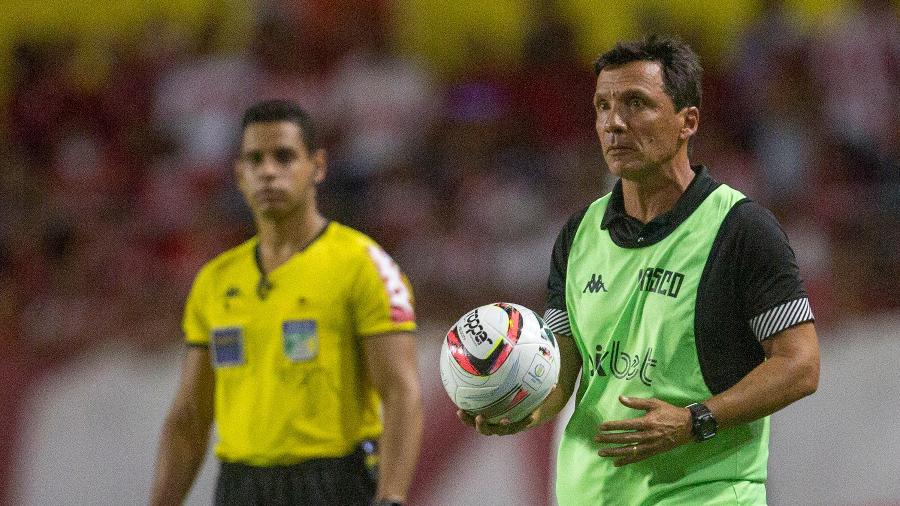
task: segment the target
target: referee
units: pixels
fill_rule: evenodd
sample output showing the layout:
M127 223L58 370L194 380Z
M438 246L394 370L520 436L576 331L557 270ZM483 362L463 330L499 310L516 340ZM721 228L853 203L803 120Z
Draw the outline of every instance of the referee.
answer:
M524 422L492 425L460 413L461 419L486 434L510 434L555 417L569 399L580 375L575 411L564 431L558 454L556 493L560 505L716 504L765 505L770 414L817 390L819 371L819 353L813 317L788 240L771 213L736 190L715 181L705 167L688 162L688 143L699 127L701 67L694 51L678 39L652 36L641 41L620 43L596 60L596 129L608 169L620 179L611 192L571 218L559 235L552 256L546 319L560 340L563 364L558 386L544 404Z
M316 208L316 185L325 178L326 154L316 143L314 126L303 109L287 101L268 101L253 106L243 115L240 153L235 165L236 180L254 216L258 235L208 262L197 275L186 304L183 327L188 347L175 400L163 426L151 499L153 505L182 504L206 455L210 426L215 419L218 438L215 453L222 463L215 491L216 505L341 505L402 504L405 500L419 450L422 420L415 351L415 325L410 287L396 264L375 242L358 231L325 219Z

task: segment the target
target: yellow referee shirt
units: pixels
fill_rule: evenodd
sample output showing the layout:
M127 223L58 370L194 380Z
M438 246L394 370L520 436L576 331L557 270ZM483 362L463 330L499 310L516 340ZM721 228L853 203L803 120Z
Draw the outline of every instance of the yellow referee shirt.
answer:
M360 440L377 437L381 433L380 401L366 375L360 355L361 339L367 336L416 329L409 283L396 264L373 240L353 229L333 222L306 248L267 275L271 286L261 297L258 288L260 276L255 257L258 240L254 238L216 257L202 268L196 278L186 304L183 327L188 344L208 346L215 375L215 416L218 439L216 454L222 460L260 466L290 464L313 458L349 455Z

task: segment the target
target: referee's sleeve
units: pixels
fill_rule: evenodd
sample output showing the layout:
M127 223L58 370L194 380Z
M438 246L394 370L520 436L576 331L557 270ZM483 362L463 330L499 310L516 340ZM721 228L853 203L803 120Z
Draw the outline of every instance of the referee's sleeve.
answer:
M210 331L208 323L203 311L207 279L208 277L208 270L204 267L195 278L188 296L186 300L182 322L182 328L185 340L189 345L198 346L208 346L210 339Z
M373 242L364 246L364 252L360 252L360 267L355 276L350 301L355 327L355 333L359 336L369 336L389 333L414 331L416 327L412 289L407 278L398 265L380 246Z
M758 341L762 341L792 326L814 320L807 294L804 288L793 250L786 235L773 214L755 202L749 201L735 209L734 224L735 256L733 260L736 267L736 285L742 294L742 308L744 316Z

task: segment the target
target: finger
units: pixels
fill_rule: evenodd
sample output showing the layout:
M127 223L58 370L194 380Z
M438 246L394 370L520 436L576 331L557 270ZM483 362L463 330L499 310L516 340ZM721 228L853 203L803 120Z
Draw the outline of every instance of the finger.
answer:
M625 458L645 452L648 448L652 447L656 443L642 443L640 444L632 444L620 446L614 446L601 448L598 452L598 455L605 457Z
M646 417L641 417L623 420L609 421L604 422L598 427L599 431L617 431L626 430L637 431L647 429L647 424Z
M613 458L613 464L618 467L643 460L662 452L664 448L658 443L646 443L642 444L622 446L602 449L598 453L599 456Z
M490 423L487 425L490 425L494 434L499 435L510 435L519 432L527 427L531 420L527 417L519 422L512 422L507 418L502 419L499 423L494 424Z
M471 415L463 410L459 409L456 413L458 417L462 423L470 427L476 427L475 418Z
M603 432L599 433L594 437L594 441L601 443L628 444L637 444L645 442L655 438L655 436L649 432L645 431L630 431L628 432Z
M613 461L614 466L619 467L641 461L663 452L665 448L659 445L652 445L642 449L638 449L623 457L618 458Z
M484 416L479 413L474 419L476 430L480 433L484 435L492 435L491 429Z
M505 435L507 430L508 421L497 423L490 422L483 415L479 414L474 418L477 431L484 435Z
M509 434L513 434L521 431L531 426L535 422L535 418L533 414L532 414L519 421L515 422L511 422L505 425L506 433Z
M481 415L479 415L475 418L478 432L484 435L509 435L517 433L527 428L532 422L532 418L528 417L516 422L511 422L506 417L498 422L490 422Z
M642 398L623 396L619 396L620 402L624 405L631 408L647 411L655 407L658 401L657 399L651 398Z

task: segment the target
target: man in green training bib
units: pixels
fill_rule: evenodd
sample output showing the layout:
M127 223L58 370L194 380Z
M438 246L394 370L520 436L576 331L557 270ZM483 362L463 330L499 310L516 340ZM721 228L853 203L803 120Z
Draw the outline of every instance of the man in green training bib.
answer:
M694 51L679 39L651 36L638 42L619 43L596 61L595 126L609 171L620 179L612 191L572 217L561 232L553 249L545 319L559 338L562 364L558 386L539 409L523 422L491 424L460 412L461 419L484 434L512 434L554 418L578 386L575 411L566 427L558 452L556 493L559 505L726 505L765 505L770 414L817 390L820 356L812 313L788 239L771 213L736 190L715 181L703 165L690 165L687 145L699 126L701 67Z

